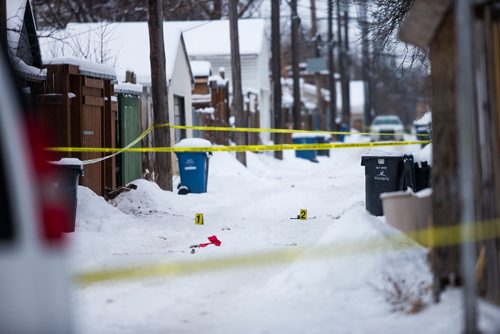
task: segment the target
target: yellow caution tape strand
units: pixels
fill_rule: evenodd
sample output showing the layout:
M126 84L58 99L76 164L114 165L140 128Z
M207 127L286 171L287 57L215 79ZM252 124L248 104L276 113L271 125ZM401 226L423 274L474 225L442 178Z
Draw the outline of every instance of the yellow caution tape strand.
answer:
M59 152L90 153L112 153L112 154L99 158L82 161L84 165L101 162L122 153L129 152L138 152L142 153L155 152L205 152L224 151L231 152L254 151L298 150L323 150L337 148L371 147L382 146L396 146L418 144L426 144L432 142L428 140L424 140L397 142L392 141L372 143L336 143L314 144L296 144L274 145L256 145L234 146L223 148L220 146L208 148L132 148L155 129L167 127L173 129L187 129L205 131L249 132L288 133L329 134L343 135L352 134L368 135L372 134L381 135L385 133L373 133L367 132L359 133L355 132L339 131L305 130L281 129L259 128L216 127L202 126L188 126L172 125L168 123L152 125L126 146L122 148L84 148L62 147L51 147L47 150ZM404 135L402 134L386 133L386 135ZM304 145L317 145L316 147ZM427 136L424 133L420 136Z
M246 132L269 133L281 133L285 134L302 133L324 135L328 134L333 135L349 135L353 134L364 135L383 135L402 136L406 135L405 133L381 132L362 132L340 131L312 130L281 129L263 128L252 128L230 127L221 127L199 126L169 125L171 124L162 124L157 127L169 127L173 129L193 130L206 131L214 131L237 132ZM423 136L428 137L428 134L414 134L417 136Z
M139 136L130 143L124 147L118 150L112 154L101 158L92 159L83 161L84 166L85 165L100 162L106 160L124 152L128 152L126 151L131 148L138 143L144 138L153 130L155 126L153 125L152 125ZM65 152L69 152L71 151L67 151Z
M367 253L402 250L424 246L439 247L456 246L465 242L477 242L494 239L500 237L500 220L493 220L474 224L457 225L442 227L431 227L417 231L406 232L406 236L398 233L394 235L377 238L350 241L328 245L308 250L297 248L286 250L272 251L204 260L177 262L111 269L99 271L93 271L77 274L75 278L76 282L83 285L87 285L102 282L120 280L129 280L180 275L223 270L228 269L282 264L289 263L298 259L310 261L342 256L352 256ZM461 233L464 228L468 228L470 233ZM464 239L463 235L471 235L470 239Z
M249 151L253 152L260 151L302 150L324 150L342 148L359 148L370 147L393 146L400 146L424 144L430 143L430 141L390 141L386 142L352 143L335 143L313 144L293 144L271 145L251 145L229 146L192 147L164 147L142 148L100 148L82 147L78 148L74 147L51 147L46 149L51 151L62 152L76 152L85 153L92 152L111 153L134 152L146 153L149 152L238 152Z

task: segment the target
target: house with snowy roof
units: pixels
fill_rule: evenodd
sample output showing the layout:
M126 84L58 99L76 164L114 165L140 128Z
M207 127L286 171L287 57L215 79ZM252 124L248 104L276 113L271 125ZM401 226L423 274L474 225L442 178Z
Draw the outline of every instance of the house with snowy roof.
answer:
M263 128L271 128L270 93L269 53L265 33L265 21L261 19L238 19L242 82L243 93L248 103L255 107L250 109L259 111L259 126ZM183 33L189 58L192 61L208 61L216 74L222 67L225 71L226 77L231 84L231 56L229 20L216 20L214 21L165 21L166 29L180 29ZM270 140L270 134L264 133L260 137L261 141L266 142Z
M11 59L25 87L25 91L34 94L36 89L39 89L38 85L45 81L46 77L46 71L41 70L42 60L36 28L30 1L28 0L10 0L6 2L7 36L8 49L10 54Z
M107 63L113 65L117 73L119 81L125 81L126 71L133 71L137 79L137 83L143 86L143 93L142 100L145 101L143 111L143 129L149 127L152 123L153 118L152 109L149 35L147 22L124 22L120 23L69 23L64 31L59 31L56 39L52 38L42 39L41 47L44 57L50 57L55 55L70 54L92 60L101 63ZM178 125L192 125L192 108L191 93L194 82L186 50L184 38L181 30L164 25L164 33L168 95L169 119L171 124ZM178 142L181 138L192 136L192 130L176 130L171 132L171 139L172 143Z

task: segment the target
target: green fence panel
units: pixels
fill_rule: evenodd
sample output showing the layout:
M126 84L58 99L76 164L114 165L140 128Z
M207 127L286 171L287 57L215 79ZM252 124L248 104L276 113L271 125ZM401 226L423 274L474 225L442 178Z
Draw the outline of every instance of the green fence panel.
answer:
M140 96L129 94L118 93L118 120L117 143L119 143L119 147L123 147L127 145L137 138L141 133L141 114L140 110L141 106L141 101ZM118 185L124 185L136 179L142 178L142 155L138 153L129 152L120 154L117 160L118 165L117 172L117 181ZM140 142L132 147L142 147Z

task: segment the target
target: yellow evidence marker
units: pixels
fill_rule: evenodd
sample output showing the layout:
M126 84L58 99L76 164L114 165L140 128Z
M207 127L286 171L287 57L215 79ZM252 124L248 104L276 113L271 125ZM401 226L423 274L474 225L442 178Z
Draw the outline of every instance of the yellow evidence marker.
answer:
M204 225L204 221L203 214L201 213L197 213L196 216L195 220L195 224L200 225Z
M307 210L305 209L301 209L300 212L299 219L302 220L307 220Z

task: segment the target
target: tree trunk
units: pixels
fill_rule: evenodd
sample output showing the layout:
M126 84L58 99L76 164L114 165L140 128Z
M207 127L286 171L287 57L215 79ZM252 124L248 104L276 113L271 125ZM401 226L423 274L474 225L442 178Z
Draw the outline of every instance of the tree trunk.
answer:
M168 94L166 76L166 66L163 31L163 21L161 0L148 0L148 22L150 45L151 78L152 86L153 113L154 125L169 123L168 108ZM156 177L156 181L162 190L172 191L172 164L171 153L155 153L154 170ZM154 146L158 148L161 147L170 147L170 134L168 128L161 128L154 131Z

